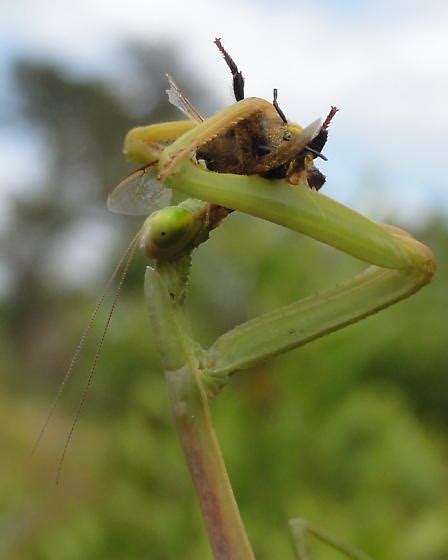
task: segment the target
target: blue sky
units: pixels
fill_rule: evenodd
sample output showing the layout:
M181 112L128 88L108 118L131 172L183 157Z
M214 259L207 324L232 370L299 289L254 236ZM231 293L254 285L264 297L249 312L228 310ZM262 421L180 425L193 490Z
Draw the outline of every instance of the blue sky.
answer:
M397 0L391 2L269 1L231 0L214 2L191 0L187 3L176 0L127 0L126 4L107 1L17 0L13 3L2 0L0 24L0 71L7 77L8 62L18 55L54 61L76 75L99 74L113 78L116 71L116 54L120 44L130 40L158 42L170 38L189 55L191 71L203 76L222 93L222 105L232 102L228 76L212 43L214 36L221 36L245 73L247 94L270 99L273 87L279 88L281 105L289 119L305 124L326 113L331 104L341 107L331 131L331 140L326 151L330 161L323 166L328 177L326 193L380 220L394 211L404 223L424 219L433 209L448 210L448 192L445 179L445 148L448 129L448 80L447 69L448 37L448 3L440 1L424 2ZM12 131L3 126L0 130L0 208L6 208L8 193L20 188L25 194L35 183L30 176L30 185L18 180L15 172L25 153L37 175L45 164L45 146L24 128ZM377 193L366 193L361 187L366 176L372 174L378 178ZM7 87L0 95L2 101L10 98Z

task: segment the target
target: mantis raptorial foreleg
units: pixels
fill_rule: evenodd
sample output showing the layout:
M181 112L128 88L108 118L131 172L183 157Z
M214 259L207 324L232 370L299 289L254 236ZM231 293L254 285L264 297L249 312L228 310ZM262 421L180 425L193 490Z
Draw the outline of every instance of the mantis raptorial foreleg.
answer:
M218 339L206 353L204 367L209 375L219 376L253 365L259 361L303 344L356 321L412 294L430 281L435 270L435 264L431 251L400 229L390 226L377 224L324 196L299 186L291 186L282 181L268 181L257 177L229 176L208 172L187 160L178 163L177 171L166 178L166 183L190 196L207 198L211 202L243 211L286 226L315 238L374 265L345 284L263 315L231 330Z
M126 136L123 150L127 158L131 161L141 164L149 164L157 161L160 157L164 147L159 143L173 141L195 127L196 123L190 120L168 122L133 128Z
M177 163L197 152L201 158L207 160L211 168L222 173L237 173L243 175L262 174L281 170L285 177L297 176L298 171L312 167L312 157L304 159L306 150L322 129L319 119L304 129L293 123L284 122L273 105L265 100L256 98L248 98L238 102L204 121L177 121L172 128L169 123L136 128L129 132L125 141L125 152L128 158L140 163L146 161L150 163L160 158L159 170L161 181L170 174ZM169 146L165 148L158 142L171 140L177 128L180 134L184 126L188 130L181 135Z

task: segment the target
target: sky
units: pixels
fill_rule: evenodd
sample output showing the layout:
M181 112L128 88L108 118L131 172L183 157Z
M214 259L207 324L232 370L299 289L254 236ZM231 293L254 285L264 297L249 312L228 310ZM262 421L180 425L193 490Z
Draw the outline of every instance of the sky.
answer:
M324 117L332 104L340 109L332 125L330 140L325 150L329 162L319 165L328 177L324 193L380 220L393 213L404 224L424 221L432 211L448 212L448 192L445 176L445 148L448 129L448 53L448 3L444 1L380 0L374 2L269 0L183 1L177 0L128 0L124 2L74 0L0 0L0 71L3 75L0 102L11 102L7 71L16 56L54 62L76 76L100 75L113 80L120 62L117 51L127 41L158 42L172 41L182 52L193 74L213 86L222 99L222 107L233 102L229 74L211 41L220 36L246 77L246 95L272 99L272 88L278 88L280 105L289 119L306 125L318 117ZM18 181L16 172L25 157L37 178L45 162L45 147L26 129L12 130L0 125L0 211L6 208L8 193L17 191L25 193L35 181ZM365 190L366 181L374 184L370 190Z

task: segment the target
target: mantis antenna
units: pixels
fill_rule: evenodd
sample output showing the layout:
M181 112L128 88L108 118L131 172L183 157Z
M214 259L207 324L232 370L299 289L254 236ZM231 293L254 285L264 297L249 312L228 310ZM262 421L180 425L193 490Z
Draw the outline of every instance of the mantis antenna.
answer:
M115 296L107 323L102 338L103 341L106 333L114 307L118 298L118 293L122 285L132 257L134 253L136 243L141 233L141 228L133 238L115 267L95 305L94 309L84 330L64 376L61 382L47 414L37 436L34 444L28 456L32 457L36 451L40 443L50 421L64 389L69 380L83 350L87 337L104 302L106 296L115 278L125 262L126 262L125 270L120 279L120 283Z
M121 292L122 287L128 271L140 236L141 230L139 230L130 243L126 251L113 273L114 277L124 260L124 265L109 313L101 336L97 345L96 350L85 387L76 411L72 425L66 439L63 451L60 458L57 469L56 484L59 485L63 462L65 457L76 426L78 422L94 376L107 332ZM89 323L92 324L92 317Z

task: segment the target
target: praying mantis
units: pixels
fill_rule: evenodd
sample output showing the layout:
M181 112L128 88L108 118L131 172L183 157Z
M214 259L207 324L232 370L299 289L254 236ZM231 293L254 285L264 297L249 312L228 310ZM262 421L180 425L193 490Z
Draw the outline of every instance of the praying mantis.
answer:
M143 252L157 264L148 268L145 277L145 296L154 335L165 371L171 406L180 440L200 503L214 556L218 560L249 560L254 556L238 510L211 419L209 402L229 380L230 375L349 325L415 293L432 279L436 266L431 250L397 227L376 223L318 192L325 178L314 166L314 160L320 156L334 108L322 125L318 120L304 128L288 121L278 106L276 91L273 103L257 98L244 98L244 78L220 41L215 41L232 73L236 103L208 118L203 118L171 79L168 93L170 100L188 116L188 120L155 124L130 130L125 141L125 152L128 159L145 165L121 183L109 196L108 205L112 211L134 214L147 214L156 209L146 220L138 237ZM193 339L184 307L192 251L207 239L210 233L234 209L283 226L340 250L370 265L365 271L342 284L252 319L220 336L209 349L204 349ZM312 558L302 539L309 533L338 548L352 558L367 559L365 555L299 522L293 524L297 559L305 560ZM169 206L170 189L189 197L177 206Z

